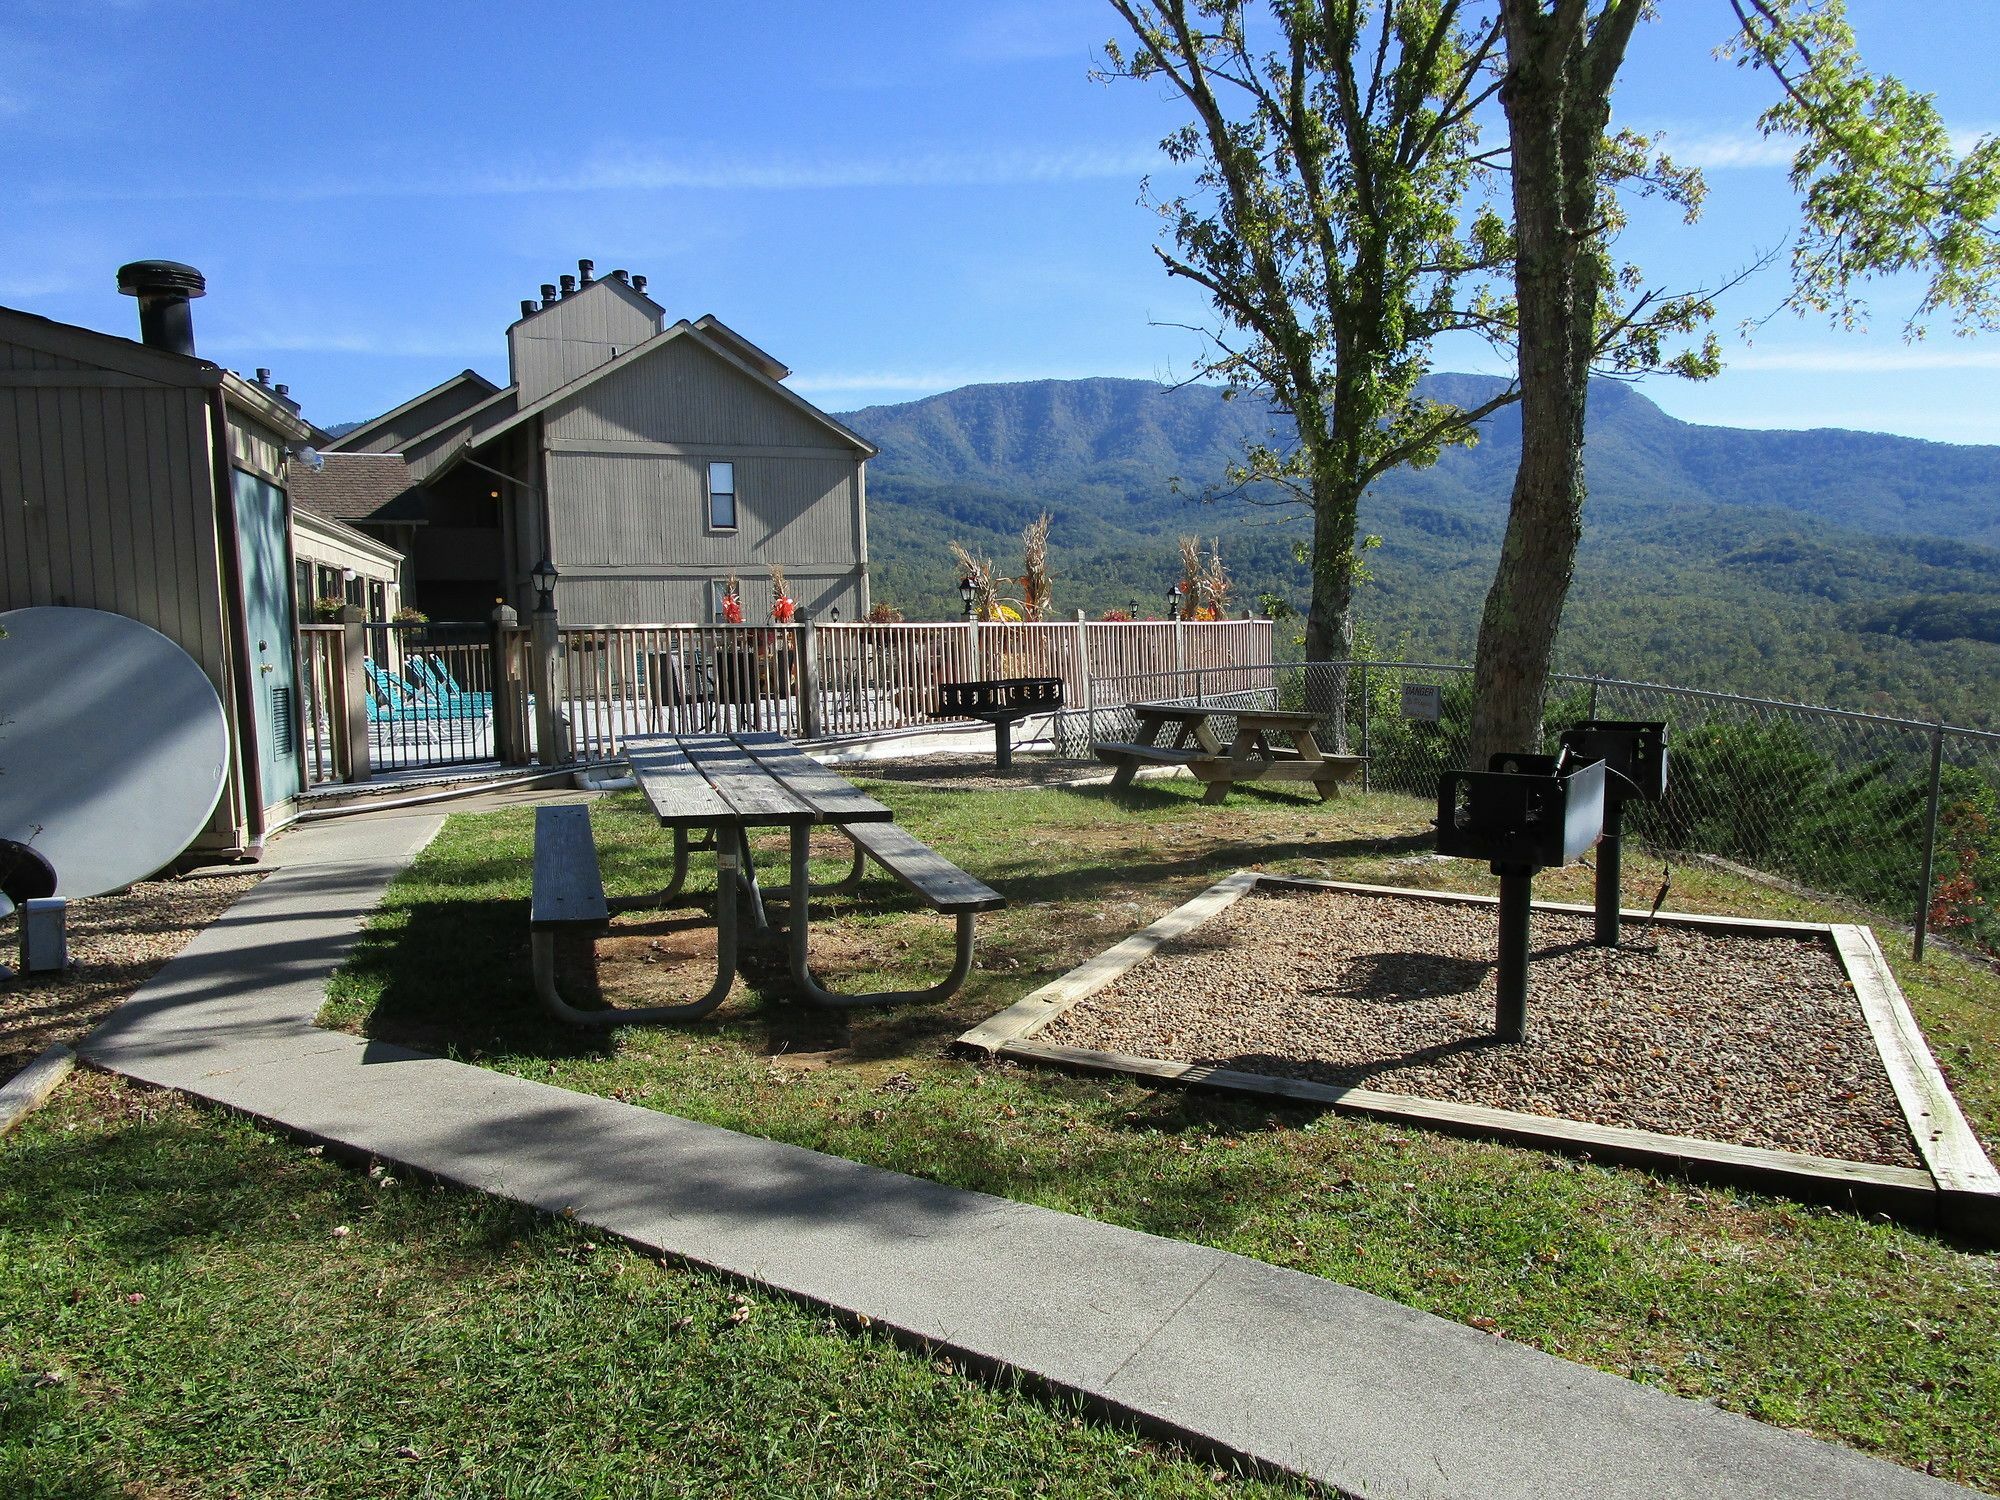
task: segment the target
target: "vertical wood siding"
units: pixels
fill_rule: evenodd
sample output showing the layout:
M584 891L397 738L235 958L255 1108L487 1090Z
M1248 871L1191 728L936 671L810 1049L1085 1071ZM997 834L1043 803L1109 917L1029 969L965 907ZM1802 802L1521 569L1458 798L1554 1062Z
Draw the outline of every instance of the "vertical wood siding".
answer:
M211 407L200 389L159 385L0 387L0 610L51 605L100 609L137 619L181 645L207 674L228 711L232 702L216 536ZM209 831L220 842L235 837L234 777ZM88 368L68 361L53 366L23 359L32 353L0 342L0 368Z
M468 380L460 380L397 418L394 423L378 427L357 444L340 443L340 451L382 454L402 452L408 442L489 399L493 392Z
M826 428L691 340L682 338L556 407L545 417L546 473L552 504L552 551L565 580L561 605L565 618L583 623L704 622L712 617L707 581L735 570L743 581L746 614L761 618L769 607L768 563L783 566L798 601L819 617L837 606L851 620L867 609L861 453L834 440ZM716 460L735 464L739 528L714 532L707 526L707 465Z
M517 323L509 330L510 367L524 407L659 332L658 315L649 310L640 296L612 281L603 279Z
M558 438L830 448L861 458L826 427L698 343L692 335L663 341L661 348L561 404L548 415L548 432Z

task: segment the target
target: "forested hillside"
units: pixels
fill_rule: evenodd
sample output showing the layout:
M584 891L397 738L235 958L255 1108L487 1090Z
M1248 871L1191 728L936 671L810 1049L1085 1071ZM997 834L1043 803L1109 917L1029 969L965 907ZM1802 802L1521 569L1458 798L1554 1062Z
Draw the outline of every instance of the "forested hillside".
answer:
M1560 648L1563 667L1994 725L2000 667L2000 447L1954 446L1850 431L1757 432L1680 423L1628 388L1608 383L1593 393L1586 537ZM947 617L958 608L946 542L956 538L1014 568L1020 528L1045 507L1057 518L1051 540L1059 609L1163 611L1177 534L1219 535L1243 606L1270 592L1303 606L1307 577L1293 550L1308 535L1302 511L1226 494L1226 469L1248 441L1282 435L1283 423L1257 404L1202 385L1170 389L1142 381L1089 380L971 387L910 404L863 409L840 418L883 448L869 470L871 553L876 595L915 616ZM1497 552L1518 446L1518 419L1507 411L1489 420L1477 448L1448 453L1432 470L1387 476L1364 504L1363 529L1382 537L1360 605L1374 650L1450 660L1467 657ZM1494 383L1477 376L1435 376L1437 394L1469 401Z

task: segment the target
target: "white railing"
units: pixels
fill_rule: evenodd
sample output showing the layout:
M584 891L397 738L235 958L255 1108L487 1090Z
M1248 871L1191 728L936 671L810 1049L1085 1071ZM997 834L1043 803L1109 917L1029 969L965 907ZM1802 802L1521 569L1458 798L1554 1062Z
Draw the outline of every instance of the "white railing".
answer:
M1271 658L1271 626L1269 620L1101 622L1062 622L733 625L562 626L563 701L573 756L587 761L614 758L629 734L761 728L802 737L861 735L923 726L939 721L938 688L943 683L1009 677L1059 677L1071 706L1089 705L1098 680L1200 670L1208 680Z

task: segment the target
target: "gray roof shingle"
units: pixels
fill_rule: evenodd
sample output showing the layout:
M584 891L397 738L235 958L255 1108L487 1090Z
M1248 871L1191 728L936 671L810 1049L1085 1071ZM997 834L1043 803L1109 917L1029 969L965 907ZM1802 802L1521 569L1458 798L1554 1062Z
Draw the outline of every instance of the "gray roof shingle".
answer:
M400 454L324 453L322 467L316 474L295 466L287 484L294 503L321 516L345 522L423 522L427 517L430 496L414 479Z

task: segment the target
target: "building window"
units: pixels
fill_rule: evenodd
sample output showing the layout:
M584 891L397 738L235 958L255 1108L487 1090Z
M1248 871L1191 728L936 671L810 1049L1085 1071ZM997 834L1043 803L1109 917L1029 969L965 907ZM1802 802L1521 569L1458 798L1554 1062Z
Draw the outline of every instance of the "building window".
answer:
M378 580L369 580L367 584L368 600L367 612L369 620L382 621L388 618L385 584Z
M299 559L294 561L294 578L297 618L301 623L314 621L313 565L308 561Z
M736 530L738 526L737 498L733 462L712 462L707 466L708 486L708 526L714 530Z

